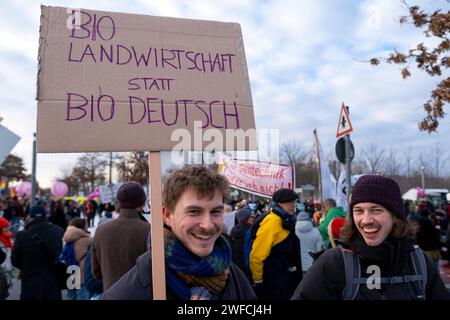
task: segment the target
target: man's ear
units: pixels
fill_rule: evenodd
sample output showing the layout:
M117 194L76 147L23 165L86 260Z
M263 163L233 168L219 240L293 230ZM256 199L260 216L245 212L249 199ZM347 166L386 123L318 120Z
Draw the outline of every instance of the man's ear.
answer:
M167 226L172 227L172 216L170 212L169 208L165 207L163 207L163 218L164 222Z

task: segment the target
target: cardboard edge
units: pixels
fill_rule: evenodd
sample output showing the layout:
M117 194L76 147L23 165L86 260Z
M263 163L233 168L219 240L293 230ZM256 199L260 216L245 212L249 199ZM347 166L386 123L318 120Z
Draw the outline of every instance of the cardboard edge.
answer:
M36 95L35 99L40 101L40 82L43 58L45 54L45 45L48 28L48 7L41 5L40 25L39 30L39 44L37 60L37 68L36 91Z
M247 63L243 38L241 27L239 23L232 23L233 27L233 32L235 33L236 45L236 50L239 55L241 55L241 58L239 59L241 63L241 67L243 79L245 84L247 84L244 89L244 93L246 96L244 99L251 102L252 107L253 106L253 102L251 93L249 73L248 72Z
M97 9L75 6L63 6L59 5L53 6L49 6L41 5L41 7L45 7L47 11L51 9L62 10L66 10L69 8L75 8L80 10L89 11L95 11L100 13L111 14L118 14L130 16L137 16L150 17L162 20L162 19L166 19L170 20L183 22L183 21L187 22L192 21L192 22L211 23L223 23L221 24L236 23L234 22L219 20L213 20L196 18L176 17L171 16L150 14L147 13L133 12L113 11L109 10Z

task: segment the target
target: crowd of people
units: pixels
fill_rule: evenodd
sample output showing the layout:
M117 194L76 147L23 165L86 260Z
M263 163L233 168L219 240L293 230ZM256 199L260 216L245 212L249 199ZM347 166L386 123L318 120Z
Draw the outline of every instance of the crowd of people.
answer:
M259 300L382 299L450 299L450 295L439 275L439 261L442 257L441 238L449 229L450 205L444 204L438 209L425 200L416 203L403 200L397 183L392 179L377 175L366 175L359 178L352 191L349 209L336 206L335 199L325 199L322 204L312 201L300 202L297 194L291 189L281 189L275 192L270 200L229 199L230 187L225 177L202 166L190 166L173 171L164 181L162 194L164 230L164 249L167 299L192 300ZM75 201L47 201L41 199L32 207L23 199L5 199L0 202L0 260L1 264L0 299L8 298L8 286L15 277L21 280L20 299L49 300L65 299L74 300L100 299L105 300L132 300L153 299L150 222L142 215L147 198L142 186L135 182L127 182L120 187L116 196L116 206L91 200L80 205ZM60 264L74 267L72 273L61 275L57 268ZM96 222L95 234L88 232Z

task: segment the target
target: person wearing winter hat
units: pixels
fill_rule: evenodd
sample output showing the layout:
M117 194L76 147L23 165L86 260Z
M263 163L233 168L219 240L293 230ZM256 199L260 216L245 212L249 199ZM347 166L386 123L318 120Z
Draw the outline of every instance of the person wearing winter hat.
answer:
M310 268L313 262L313 258L310 254L310 252L314 253L319 252L322 248L323 241L319 230L314 226L308 213L304 212L300 212L297 216L297 220L295 228L295 232L300 241L301 247L300 253L301 251L302 269L304 275L309 268Z
M25 229L17 233L15 239L11 255L11 262L14 267L20 269L21 281L21 289L20 300L61 300L61 291L55 271L54 265L62 250L62 241L64 230L60 227L51 223L47 219L47 210L38 204L30 208L26 221Z
M249 280L251 280L251 274L248 263L248 253L244 250L249 250L249 248L245 248L246 241L249 238L245 238L251 235L246 233L250 231L252 225L250 221L252 214L252 210L248 208L242 208L236 212L235 216L238 222L231 230L230 234L232 254L232 260L246 275Z
M119 216L118 218L98 226L95 233L92 245L92 269L94 277L103 279L103 290L107 290L128 271L134 266L138 257L142 254L147 251L147 239L149 235L150 229L148 222L142 220L141 212L144 206L146 199L146 195L142 186L138 182L131 181L125 183L118 189L116 197L119 209Z
M328 235L330 243L332 248L336 247L336 240L339 240L341 233L342 229L345 225L346 219L341 217L337 217L333 219L329 222L328 229Z
M90 235L88 231L88 227L87 220L75 216L70 222L63 236L63 240L65 244L72 244L73 251L67 250L69 260L75 260L80 269L79 288L71 288L67 289L66 294L67 300L88 300L89 294L85 287L84 271L86 262L87 250L90 240ZM70 245L63 247L63 257L66 252L65 250Z
M295 218L296 202L298 198L297 194L291 189L279 189L272 196L272 203L270 212L260 220L259 225L250 255L250 267L254 283L254 289L259 299L268 300L286 300L290 298L296 287L302 279L302 270L300 252L300 242L295 233Z
M164 240L166 295L167 300L254 300L256 297L249 282L243 273L232 261L232 254L230 246L222 233L224 221L223 216L225 207L224 203L229 195L229 183L224 176L204 166L196 165L187 165L170 173L165 180L162 193L163 201L162 215L164 222ZM153 300L153 289L151 247L137 259L136 265L110 288L102 293L101 300ZM109 221L106 225L113 223Z
M384 300L388 299L393 300L449 300L450 296L430 258L425 255L420 248L414 246L414 238L417 231L416 225L405 219L404 207L399 186L393 179L378 175L364 175L358 179L352 191L350 201L350 211L341 236L342 246L328 250L318 258L294 293L292 299L313 300L331 299ZM346 271L353 275L353 280Z
M12 236L11 232L9 230L9 221L6 219L2 217L0 217L0 243L2 243L6 249L7 248L12 249L12 247L13 245L11 240Z
M319 226L319 230L321 233L324 243L325 241L326 248L330 247L330 241L328 233L328 227L331 221L336 218L346 218L346 212L342 207L338 207L335 200L330 198L325 200L323 206L324 219Z

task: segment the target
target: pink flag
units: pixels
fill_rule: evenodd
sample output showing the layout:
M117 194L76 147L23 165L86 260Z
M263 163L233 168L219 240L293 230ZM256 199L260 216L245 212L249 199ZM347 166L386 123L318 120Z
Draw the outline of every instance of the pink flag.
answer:
M424 190L418 186L416 187L417 197L420 198L425 198L426 196L426 194Z
M93 192L88 196L88 200L91 200L100 196L100 192L98 187L97 187L94 192Z

